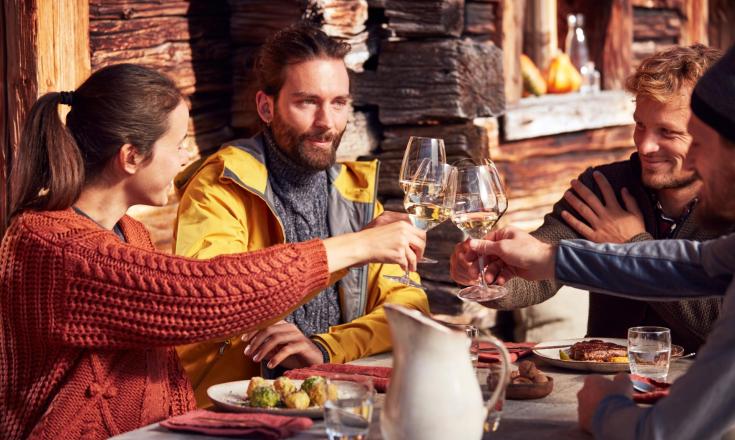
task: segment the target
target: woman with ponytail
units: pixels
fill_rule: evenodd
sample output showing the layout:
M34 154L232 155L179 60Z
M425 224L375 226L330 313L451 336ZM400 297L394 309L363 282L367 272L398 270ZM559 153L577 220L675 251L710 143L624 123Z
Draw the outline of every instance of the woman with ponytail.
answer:
M146 228L125 214L131 204L165 205L174 177L187 158L181 145L187 133L188 108L172 81L152 70L134 65L115 65L97 71L74 92L50 93L40 97L29 113L11 170L11 222L0 247L0 438L102 439L194 409L192 390L177 361L173 346L243 333L277 321L327 286L330 273L365 262L390 262L413 268L423 249L425 236L405 223L393 223L334 238L277 246L256 252L199 260L176 257L155 251ZM59 117L59 104L71 106L65 125Z

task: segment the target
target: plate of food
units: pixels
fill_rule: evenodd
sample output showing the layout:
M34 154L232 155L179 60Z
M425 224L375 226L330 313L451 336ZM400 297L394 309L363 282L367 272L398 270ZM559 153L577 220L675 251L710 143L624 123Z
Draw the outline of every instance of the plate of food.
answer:
M627 340L620 338L600 338L588 337L590 338L550 341L539 343L532 352L552 365L564 368L601 373L612 373L629 371L629 363L627 355ZM681 346L672 345L672 357L678 357L682 355L684 350Z
M335 383L326 381L323 377L313 376L303 380L292 380L285 377L281 377L275 380L266 380L260 377L255 377L251 379L224 383L212 386L207 389L207 394L217 407L224 410L234 412L248 412L267 413L291 416L301 416L313 418L323 418L323 404L330 398L334 398L338 395L349 391L349 385L342 384L338 387Z

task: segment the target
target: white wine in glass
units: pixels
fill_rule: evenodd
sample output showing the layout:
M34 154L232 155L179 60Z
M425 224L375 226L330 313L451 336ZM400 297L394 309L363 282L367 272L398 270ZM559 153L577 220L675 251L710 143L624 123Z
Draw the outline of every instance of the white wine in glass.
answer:
M473 239L481 239L489 233L499 220L507 208L507 199L496 168L491 162L484 165L462 167L457 170L457 186L452 220L455 225ZM484 276L484 261L481 256L478 260L481 275L479 284L462 289L458 293L458 297L464 300L482 302L501 298L507 294L507 290L504 286L492 285L487 285Z
M446 164L437 164L428 159L423 161L406 191L404 199L404 206L413 225L417 228L427 231L452 217L456 184L456 168ZM409 272L400 277L387 275L384 277L415 287L421 287L409 278Z
M413 183L413 179L422 163L427 160L434 165L446 164L446 155L444 141L439 138L435 138L415 136L411 136L408 142L404 153L399 176L399 184L405 195ZM434 264L438 261L424 257L418 262L428 264Z

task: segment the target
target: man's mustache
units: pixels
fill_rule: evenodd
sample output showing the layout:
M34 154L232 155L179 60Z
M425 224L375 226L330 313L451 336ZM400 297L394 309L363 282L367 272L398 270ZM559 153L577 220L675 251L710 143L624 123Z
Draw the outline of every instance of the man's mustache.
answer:
M328 131L308 132L301 136L302 140L306 139L313 140L319 142L332 142L337 136L337 132L326 130Z

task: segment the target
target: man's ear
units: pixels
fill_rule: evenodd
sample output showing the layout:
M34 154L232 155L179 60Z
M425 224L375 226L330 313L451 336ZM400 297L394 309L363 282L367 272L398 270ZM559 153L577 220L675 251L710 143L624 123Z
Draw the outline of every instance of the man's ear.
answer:
M136 173L145 159L145 158L132 144L124 144L119 150L115 159L120 169L126 173L131 175Z
M255 100L256 98L256 106L259 116L264 123L270 124L273 119L274 115L274 107L275 103L273 98L261 90L256 93Z

